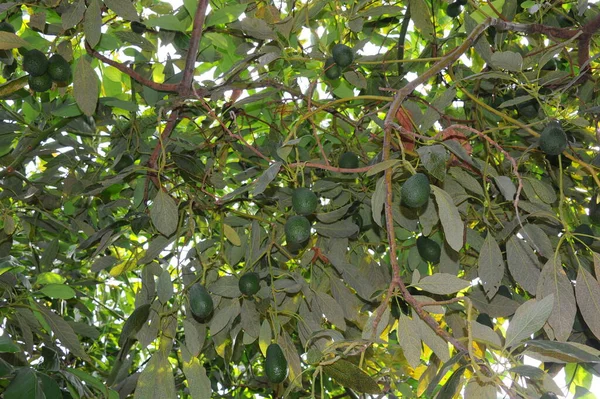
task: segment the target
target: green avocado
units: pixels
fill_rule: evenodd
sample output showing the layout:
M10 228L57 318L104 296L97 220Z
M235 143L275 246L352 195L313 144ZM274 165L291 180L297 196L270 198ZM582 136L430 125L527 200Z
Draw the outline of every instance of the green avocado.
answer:
M418 236L416 243L418 252L422 259L432 263L438 263L440 259L441 252L441 248L439 244L431 239L427 237L423 236Z
M449 4L446 9L446 15L452 18L458 17L460 14L462 10L461 4L457 3L459 2L455 2L450 4Z
M304 242L309 239L310 235L311 224L307 218L303 216L297 215L289 217L284 227L286 238L286 240L289 244L298 245Z
M339 158L338 163L340 168L354 169L359 167L359 159L357 155L355 153L351 152L344 152Z
M64 82L68 81L71 75L71 69L69 64L62 56L58 54L54 54L49 60L48 67L48 73L53 81L58 82Z
M406 180L401 189L401 203L410 208L419 208L427 203L430 195L431 190L428 177L422 173L417 173Z
M567 147L568 142L567 137L563 129L561 128L560 123L553 121L548 124L544 129L541 134L539 138L539 146L542 151L547 154L552 155L558 155L562 153Z
M252 296L256 294L260 289L260 279L258 274L254 272L249 272L241 276L238 283L239 289L244 295L248 296Z
M275 384L283 382L287 378L288 372L288 364L286 359L281 348L278 344L273 343L269 345L267 349L266 356L265 371L270 382Z
M28 75L28 82L30 89L36 92L44 92L51 89L52 85L52 80L49 75L46 73L39 76Z
M354 54L353 50L349 47L343 44L337 43L339 44L334 45L332 49L332 57L337 65L342 68L346 68L348 66L352 64L354 58Z
M38 50L34 49L26 52L23 56L22 68L32 76L41 76L47 72L49 62L45 54Z
M317 207L318 203L318 199L316 195L311 190L307 188L302 187L294 190L292 194L292 205L295 212L300 215L308 215L314 213Z
M325 75L328 79L333 80L339 79L342 74L342 70L340 66L336 64L334 59L331 57L326 60L324 67L325 71Z
M196 283L190 287L188 294L189 301L192 314L195 319L200 322L204 322L208 320L212 314L214 309L214 304L212 298L204 286L198 283Z

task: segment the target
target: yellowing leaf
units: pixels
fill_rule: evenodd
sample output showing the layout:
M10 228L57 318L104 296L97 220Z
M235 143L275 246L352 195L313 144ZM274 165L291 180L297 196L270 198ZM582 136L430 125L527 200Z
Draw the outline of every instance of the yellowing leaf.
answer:
M241 240L239 236L235 230L230 226L226 224L223 225L224 229L224 233L226 237L233 245L237 246L241 246Z

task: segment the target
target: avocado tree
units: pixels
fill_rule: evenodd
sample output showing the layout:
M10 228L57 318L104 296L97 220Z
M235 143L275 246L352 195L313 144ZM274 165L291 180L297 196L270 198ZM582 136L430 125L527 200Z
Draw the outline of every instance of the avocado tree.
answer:
M583 0L576 2L406 0L399 2L375 1L44 0L0 3L0 287L0 396L6 399L107 398L454 398L547 398L568 394L590 399L593 376L600 375L600 193L598 46L600 8Z

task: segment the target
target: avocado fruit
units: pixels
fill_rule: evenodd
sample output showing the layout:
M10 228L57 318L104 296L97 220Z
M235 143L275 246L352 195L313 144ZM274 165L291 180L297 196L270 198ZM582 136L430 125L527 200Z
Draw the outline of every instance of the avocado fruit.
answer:
M314 193L308 188L301 187L294 190L292 194L292 206L295 212L299 215L309 215L315 212L318 204L318 199L315 193Z
M340 168L353 169L358 168L359 166L359 159L357 155L353 152L346 152L339 156L338 164Z
M17 32L16 31L13 25L5 21L1 21L3 22L0 22L0 31L8 32L13 34Z
M28 77L28 83L30 89L36 92L44 92L51 89L52 85L52 78L46 73L38 76L30 75Z
M265 371L268 378L271 383L277 384L283 382L287 378L288 372L288 364L286 359L281 348L278 344L273 343L268 346L266 353Z
M294 215L289 218L286 222L284 228L286 240L289 244L298 245L303 243L309 239L310 235L311 225L309 221L306 217L299 215Z
M194 318L199 322L204 322L208 320L212 314L214 309L214 304L212 298L204 286L198 283L196 283L190 287L188 294L189 301L190 305L190 309Z
M133 21L130 23L131 29L134 33L141 34L143 34L146 30L147 29L145 24L142 23L137 21Z
M422 259L435 264L439 262L441 254L441 248L439 244L433 240L427 237L423 236L418 236L416 243L418 252Z
M59 54L55 54L50 57L48 64L48 73L52 80L59 83L68 81L71 76L71 68L68 62Z
M32 76L41 76L47 72L49 62L45 54L35 48L26 52L23 56L22 69L28 73Z
M431 189L428 177L422 173L417 173L405 181L401 188L401 203L410 208L419 208L427 203L430 195Z
M336 64L334 59L331 57L326 60L324 67L325 71L325 75L328 79L333 80L339 79L342 75L342 71L341 67L337 64Z
M541 134L539 138L539 146L542 151L547 154L552 155L558 155L562 153L567 147L568 142L566 134L558 122L554 121L548 124L544 129Z
M461 6L458 2L454 2L447 5L446 10L446 15L449 17L454 18L459 16L462 10Z
M241 276L238 284L240 292L246 296L252 296L256 294L260 289L260 278L258 274L254 272L249 272Z
M332 49L332 57L337 65L341 68L345 68L352 64L354 57L354 53L352 49L344 44L339 43L334 45Z

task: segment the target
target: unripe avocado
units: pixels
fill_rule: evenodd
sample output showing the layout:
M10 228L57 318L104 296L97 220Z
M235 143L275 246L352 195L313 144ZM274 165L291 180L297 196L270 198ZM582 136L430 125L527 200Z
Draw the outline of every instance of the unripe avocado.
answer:
M351 169L358 168L359 166L359 159L357 155L355 153L351 152L344 152L339 158L338 163L340 168L346 168Z
M146 30L147 29L145 25L145 24L142 23L137 21L132 21L130 25L132 31L139 34L143 34Z
M1 21L3 22L0 22L0 31L8 32L12 33L16 33L16 31L14 27L9 23L5 21Z
M480 324L485 325L493 329L494 327L493 322L489 315L486 313L481 313L477 316L476 321Z
M204 322L208 320L212 314L214 309L214 304L212 298L204 286L198 283L196 283L190 287L188 295L189 300L190 304L190 308L193 316L196 320L200 322Z
M318 203L318 199L316 195L308 188L301 187L294 190L292 194L292 205L295 212L300 215L308 215L314 213L317 207Z
M425 236L421 236L417 238L416 244L418 252L422 259L428 261L432 263L438 263L440 259L441 252L441 248L439 244L431 239Z
M71 73L71 69L69 64L62 56L58 54L54 54L49 60L48 65L48 73L53 81L58 82L65 82L70 79Z
M335 62L339 67L344 68L352 64L354 57L353 50L349 47L343 44L337 43L339 44L334 45L332 49L332 56Z
M309 239L311 226L310 223L306 217L298 215L294 215L289 218L286 223L284 228L286 237L286 240L288 243L297 245L302 243Z
M326 60L324 67L325 71L325 76L329 79L334 80L338 79L342 75L342 71L341 67L337 64L336 64L334 59L331 57Z
M267 349L266 356L265 371L270 382L275 384L283 382L287 378L288 372L288 364L286 359L281 348L278 344L273 343L269 345Z
M48 60L45 54L35 48L26 52L23 56L22 69L33 76L40 76L46 73L48 68Z
M419 208L428 202L429 197L431 190L428 177L422 173L418 173L408 178L401 188L401 200L404 205L413 208Z
M252 296L257 293L260 289L260 279L258 274L254 272L250 272L241 276L239 280L239 289L244 295L248 296Z
M551 155L558 155L562 153L567 147L567 137L564 131L558 122L550 122L544 129L541 134L539 140L539 145L541 150L545 153Z
M454 3L449 4L446 9L446 13L448 17L454 18L460 15L461 11L462 11L461 6L458 2L454 2Z
M594 238L594 233L590 225L586 224L582 224L576 228L573 232L575 237L576 245L581 248L582 247L588 247L593 244Z
M29 75L28 82L30 89L36 92L44 92L52 88L52 80L46 72L45 74L38 76Z

